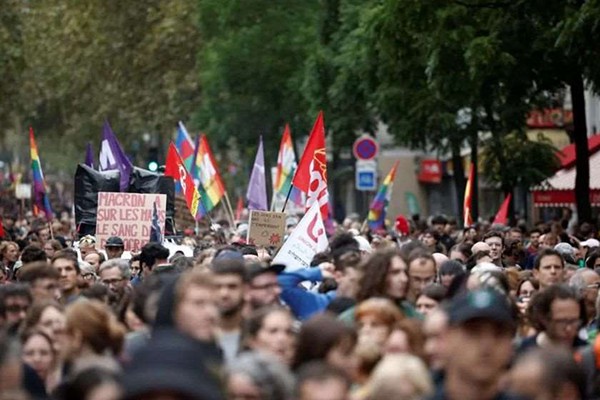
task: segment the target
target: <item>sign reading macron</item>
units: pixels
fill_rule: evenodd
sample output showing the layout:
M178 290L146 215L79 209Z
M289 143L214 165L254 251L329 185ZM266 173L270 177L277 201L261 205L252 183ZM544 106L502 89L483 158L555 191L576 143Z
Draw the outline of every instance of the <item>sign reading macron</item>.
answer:
M164 233L166 213L166 195L159 194L118 193L112 192L99 192L96 229L96 238L100 248L104 247L107 239L112 236L120 236L123 240L127 251L139 251L143 245L149 241L153 215L154 204L156 204L159 225Z

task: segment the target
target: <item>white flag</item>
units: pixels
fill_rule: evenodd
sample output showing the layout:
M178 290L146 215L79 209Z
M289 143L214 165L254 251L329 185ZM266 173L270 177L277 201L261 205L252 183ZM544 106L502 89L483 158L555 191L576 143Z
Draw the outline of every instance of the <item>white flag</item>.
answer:
M287 271L294 270L301 268L308 268L315 254L327 250L328 246L328 241L318 202L314 202L287 239L273 260L272 264L281 264L285 265Z

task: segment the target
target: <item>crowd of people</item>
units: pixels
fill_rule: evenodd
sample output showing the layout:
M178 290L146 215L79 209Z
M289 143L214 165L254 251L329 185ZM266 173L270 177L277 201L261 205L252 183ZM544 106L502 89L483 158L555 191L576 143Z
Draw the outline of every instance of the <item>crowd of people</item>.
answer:
M360 222L347 219L330 238L328 251L314 255L310 269L272 263L275 249L254 247L245 242L246 224L198 232L188 231L180 241L193 256L160 243L148 242L137 252L126 251L122 237L110 237L101 249L93 235L77 238L69 218L49 223L32 219L15 220L5 216L0 258L0 399L70 399L93 400L142 399L322 400L452 399L457 400L526 399L600 399L600 302L600 245L594 227L583 223L572 233L563 221L536 224L535 228L477 225L458 230L455 223L440 215L425 221L399 220L394 230L375 232L362 231ZM289 218L287 230L292 231L297 220Z

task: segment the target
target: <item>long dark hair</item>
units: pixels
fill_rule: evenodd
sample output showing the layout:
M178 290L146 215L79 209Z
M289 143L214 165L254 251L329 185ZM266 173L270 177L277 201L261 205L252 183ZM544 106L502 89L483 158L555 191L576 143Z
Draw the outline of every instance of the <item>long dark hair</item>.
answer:
M387 277L393 257L398 257L405 263L407 262L396 249L387 249L385 250L377 251L361 264L360 268L362 275L359 281L359 286L356 298L358 302L365 300L372 297L387 297Z

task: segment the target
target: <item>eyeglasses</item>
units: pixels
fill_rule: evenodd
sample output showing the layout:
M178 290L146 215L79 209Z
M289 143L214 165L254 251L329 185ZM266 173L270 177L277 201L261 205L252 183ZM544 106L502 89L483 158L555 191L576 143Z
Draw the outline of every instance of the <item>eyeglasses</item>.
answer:
M593 289L597 290L600 289L600 282L595 282L597 283L590 284L586 286L586 289Z
M103 282L101 283L107 286L114 285L119 283L124 279L122 278L118 278L120 279L114 278L116 279L109 279L100 281Z
M83 274L82 275L83 279L90 280L95 280L95 274L93 273L85 273Z

